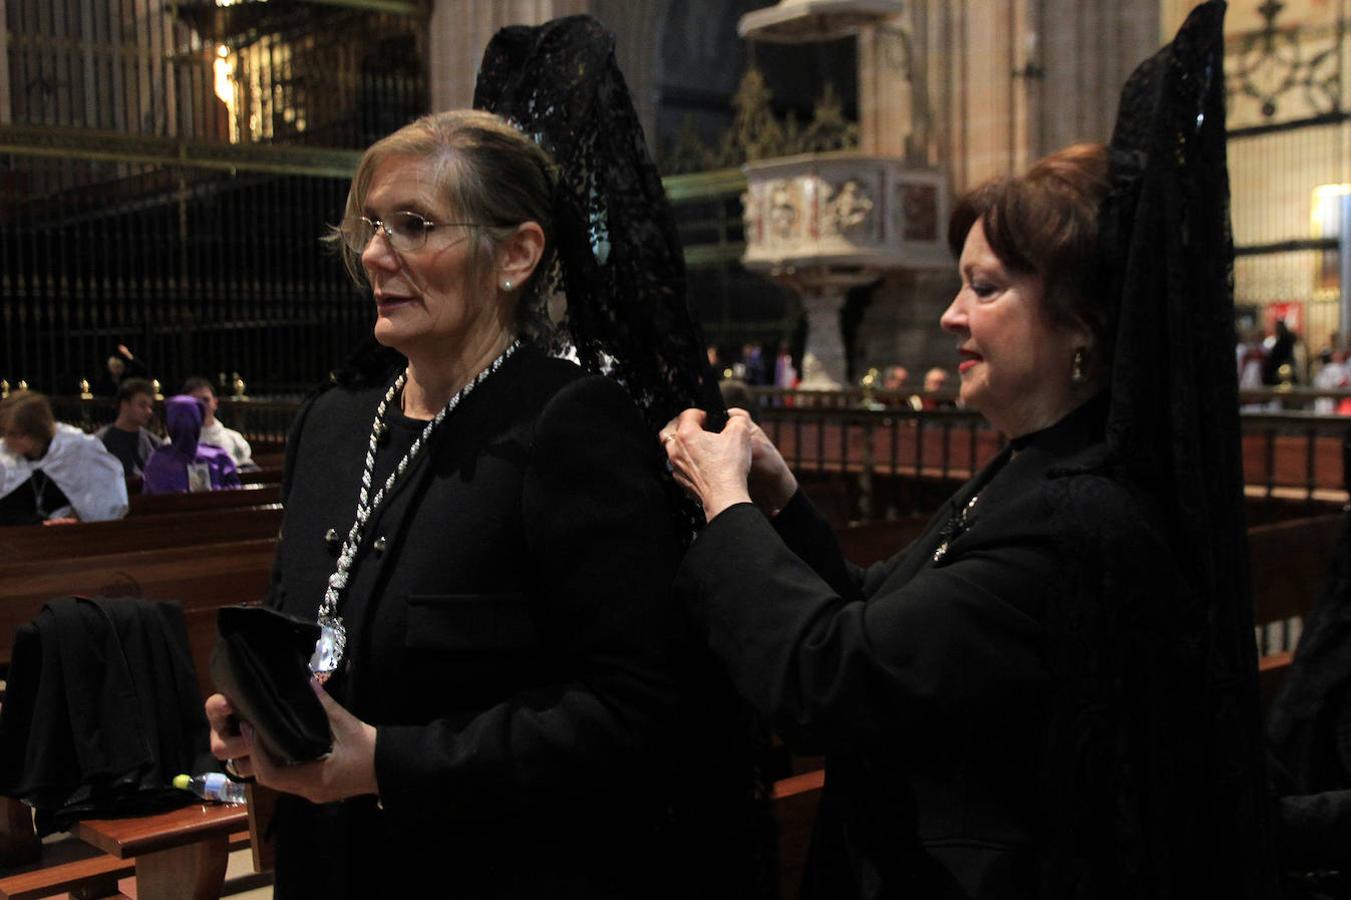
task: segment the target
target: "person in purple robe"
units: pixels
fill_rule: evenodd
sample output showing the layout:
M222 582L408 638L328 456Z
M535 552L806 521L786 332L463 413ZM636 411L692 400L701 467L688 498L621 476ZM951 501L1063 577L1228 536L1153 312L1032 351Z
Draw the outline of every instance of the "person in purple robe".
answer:
M212 490L236 487L241 483L235 465L228 452L219 448L199 443L204 416L203 404L195 396L177 395L165 401L165 422L170 441L153 452L147 461L143 473L143 492L149 494Z

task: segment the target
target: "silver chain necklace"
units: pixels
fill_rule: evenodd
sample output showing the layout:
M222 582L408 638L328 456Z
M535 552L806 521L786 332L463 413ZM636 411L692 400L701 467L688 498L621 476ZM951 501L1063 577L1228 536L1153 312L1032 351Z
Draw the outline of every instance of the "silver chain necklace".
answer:
M323 682L337 669L343 657L347 636L338 608L369 520L389 494L393 486L405 475L436 429L457 406L479 385L498 369L520 347L520 340L511 343L492 363L458 391L423 429L372 498L368 496L373 484L373 473L377 448L388 428L384 420L387 407L406 384L407 370L401 373L377 406L367 450L355 518L340 551L336 568L329 578L317 619L321 632L309 665L312 672Z
M30 486L34 495L35 515L42 520L46 520L48 513L45 504L45 494L47 487L51 480L41 469L34 469L30 479ZM39 477L41 477L41 485L39 488Z

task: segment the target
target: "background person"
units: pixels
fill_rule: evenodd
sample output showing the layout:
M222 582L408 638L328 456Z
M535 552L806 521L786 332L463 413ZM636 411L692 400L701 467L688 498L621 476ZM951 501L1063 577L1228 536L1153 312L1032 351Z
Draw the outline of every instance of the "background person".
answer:
M124 380L136 378L149 379L149 372L144 362L135 356L125 344L117 344L105 360L103 369L97 380L96 393L105 396L117 396L118 389Z
M130 378L122 381L117 390L117 416L114 422L96 431L94 436L99 439L112 455L121 462L126 477L139 476L152 452L165 442L148 428L154 416L154 389L150 382L142 378Z
M937 395L947 390L950 377L948 371L941 367L932 367L925 372L923 383L923 394L912 395L909 402L912 408L917 410L931 410L953 408L953 402Z
M238 487L241 483L233 461L225 450L200 441L205 410L203 402L194 396L178 395L165 401L165 421L170 440L154 450L144 466L142 490L147 494L194 492Z
M179 394L194 396L202 402L204 414L200 437L201 443L226 450L240 472L257 469L251 458L251 446L239 431L229 428L219 421L216 415L219 404L215 391L210 381L203 377L194 376L185 380Z
M908 379L908 371L905 366L896 364L886 366L883 372L881 388L889 392L898 392L904 390Z
M128 511L128 498L120 464L96 439L55 421L49 400L42 394L27 391L14 393L0 403L0 436L3 440L0 456L0 524L15 525L77 521L101 521L121 518Z

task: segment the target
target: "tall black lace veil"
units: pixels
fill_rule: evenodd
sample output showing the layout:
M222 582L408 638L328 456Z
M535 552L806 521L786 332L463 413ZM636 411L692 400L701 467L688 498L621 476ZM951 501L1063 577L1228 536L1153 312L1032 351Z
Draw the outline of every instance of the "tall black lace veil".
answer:
M557 354L573 348L585 369L610 374L626 386L655 432L681 410L694 405L721 412L723 406L706 360L701 334L686 304L684 259L673 215L615 56L613 36L589 16L570 16L538 26L511 26L498 31L485 50L475 92L474 107L497 113L518 126L551 154L560 171L554 212L560 264L554 281L567 297L566 318L554 329L545 328L543 342ZM543 322L543 310L535 311L534 322Z
M1223 24L1225 4L1214 0L1194 9L1172 43L1138 67L1124 86L1110 150L1112 188L1101 215L1102 291L1119 306L1110 387L1106 464L1115 482L1129 486L1151 513L1149 525L1118 524L1132 539L1095 542L1113 548L1102 562L1100 579L1081 584L1067 608L1054 612L1048 624L1074 684L1052 712L1045 786L1054 820L1043 866L1046 897L1276 897L1259 720L1255 647L1243 501L1236 375L1233 359L1233 260L1226 153ZM1091 503L1079 503L1082 530L1111 527L1095 523Z
M654 453L660 454L656 431L682 410L695 405L710 412L717 428L726 412L706 357L702 335L687 308L684 259L672 212L615 56L613 36L589 16L569 16L537 26L511 26L498 31L484 52L473 103L512 122L550 154L559 168L554 208L558 263L551 282L566 295L566 317L554 324L542 306L527 315L536 341L557 355L574 350L583 368L615 378L626 388L652 429ZM740 699L705 648L688 658L677 758L671 832L664 837L687 872L655 875L689 880L692 896L754 898L773 894L773 833L767 805L768 787L760 764L768 737L763 725ZM702 511L669 479L677 514L690 536L703 520Z

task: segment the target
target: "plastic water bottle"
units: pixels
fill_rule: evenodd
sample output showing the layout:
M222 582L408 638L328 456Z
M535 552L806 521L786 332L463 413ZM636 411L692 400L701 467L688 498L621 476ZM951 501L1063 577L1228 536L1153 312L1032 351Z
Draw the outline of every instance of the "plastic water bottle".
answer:
M176 788L190 791L202 799L234 805L244 804L246 800L246 785L231 780L223 773L211 772L195 776L182 774L175 777L172 784Z

